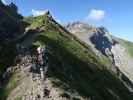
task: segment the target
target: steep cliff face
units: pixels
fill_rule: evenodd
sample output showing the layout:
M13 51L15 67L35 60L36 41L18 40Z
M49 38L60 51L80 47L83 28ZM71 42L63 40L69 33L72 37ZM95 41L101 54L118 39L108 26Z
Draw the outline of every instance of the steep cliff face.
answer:
M131 48L128 47L128 45L129 43L132 48L133 44L133 43L127 42L123 40L121 40L111 35L104 27L101 27L97 28L83 23L77 22L79 23L75 23L69 24L66 28L79 38L83 41L90 45L93 49L95 53L101 56L100 54L104 55L111 60L112 64L118 68L119 68L121 72L125 74L131 81L133 81L132 74L131 76L133 69L132 65L133 63L133 59L131 53Z
M13 39L16 35L20 35L24 30L24 22L22 22L23 17L19 14L18 13L18 9L16 5L12 3L8 5L4 5L1 0L0 1L0 41L4 41L6 38L6 40Z
M119 41L118 39L119 42L120 43L115 46L113 46L112 50L111 50L114 55L114 58L116 66L118 66L121 71L133 82L132 72L133 70L133 66L132 68L133 62L133 58L130 52L130 49L128 48L129 47L124 44L122 44L126 42L128 46L128 42L123 40L121 40ZM130 45L132 48L133 44L129 42L131 45Z
M3 72L7 67L13 63L13 59L15 58L16 54L15 42L12 40L14 40L25 31L25 28L27 24L23 21L23 17L19 14L18 13L18 9L16 5L12 3L8 5L4 5L1 0L0 1L0 77L2 72L3 74Z

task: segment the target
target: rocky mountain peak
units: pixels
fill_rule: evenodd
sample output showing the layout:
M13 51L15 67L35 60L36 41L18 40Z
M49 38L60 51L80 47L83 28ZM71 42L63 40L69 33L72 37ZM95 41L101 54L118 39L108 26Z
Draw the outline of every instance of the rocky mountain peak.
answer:
M79 21L75 22L73 22L68 24L65 26L67 30L68 29L70 32L75 33L84 33L89 31L90 30L95 30L96 28L91 25L90 24Z
M79 29L86 28L92 28L92 25L90 25L87 23L86 23L79 21L75 21L77 22L68 23L66 26L66 28L81 28Z
M113 55L111 51L113 46L118 42L114 39L113 38L112 36L106 28L102 26L98 27L95 27L86 23L80 22L73 22L75 23L68 24L66 28L71 32L74 34L83 41L92 46L94 52L97 52L97 50L101 52L99 53L101 53L106 56L111 56L112 59L111 60L113 61L111 62L115 62L112 60L113 59Z
M45 16L52 17L52 15L48 9L47 9L44 14Z

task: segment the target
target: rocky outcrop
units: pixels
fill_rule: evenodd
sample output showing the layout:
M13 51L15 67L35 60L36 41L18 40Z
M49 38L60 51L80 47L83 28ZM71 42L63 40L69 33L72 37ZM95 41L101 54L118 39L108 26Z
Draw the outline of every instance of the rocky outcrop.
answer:
M27 23L26 23L22 20L23 18L19 13L18 15L18 10L17 6L13 3L12 3L8 5L4 5L1 1L1 0L0 1L0 41L2 41L6 39L6 40L15 39L16 37L17 36L24 32L24 30L27 25Z
M117 38L113 37L108 31L108 30L103 27L101 27L97 28L90 25L78 22L77 22L66 25L66 28L80 39L92 47L94 52L98 55L100 56L100 54L107 56L112 62L112 68L115 73L122 73L126 76L133 82L132 73L133 69L132 68L133 63L133 58L130 57L129 53L126 49Z

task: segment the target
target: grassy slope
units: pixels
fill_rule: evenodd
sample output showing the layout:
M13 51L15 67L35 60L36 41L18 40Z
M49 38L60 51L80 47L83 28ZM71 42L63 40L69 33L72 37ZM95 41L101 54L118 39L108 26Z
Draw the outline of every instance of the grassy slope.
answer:
M8 81L9 81L7 85L3 85L3 86L0 90L0 100L6 100L8 96L12 91L14 89L19 85L19 82L21 78L20 78L19 74L14 73Z
M76 90L79 94L85 97L91 97L95 100L132 100L133 96L128 90L122 83L120 80L110 73L102 63L98 60L89 47L84 46L84 45L74 37L65 31L58 25L47 20L47 16L42 16L44 17L38 17L39 20L43 20L45 25L44 30L45 31L41 33L39 37L38 36L34 42L34 45L37 41L38 42L43 45L45 45L49 47L49 66L50 70L49 72L49 76L55 85L61 88L66 92L74 92L70 90L72 89ZM30 25L34 28L38 26L37 24L39 24L43 22L35 22L36 20L37 21L37 17L34 22L34 19L32 25ZM39 19L42 18L44 19Z
M122 40L121 41L122 45L125 46L125 47L128 51L131 57L133 58L133 43L128 41Z

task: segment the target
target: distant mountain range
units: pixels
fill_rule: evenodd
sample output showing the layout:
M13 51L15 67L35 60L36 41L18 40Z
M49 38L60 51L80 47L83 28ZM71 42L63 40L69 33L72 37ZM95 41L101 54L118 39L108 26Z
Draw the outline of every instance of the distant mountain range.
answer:
M97 28L93 26L80 22L73 22L75 23L68 24L66 27L69 31L75 35L80 39L92 47L94 52L98 55L101 56L101 54L105 56L111 60L112 64L119 68L131 81L133 81L132 77L133 75L132 76L133 67L132 69L133 61L133 52L132 54L133 47L133 43L128 41L123 40L111 35L108 30L104 27L99 27Z

